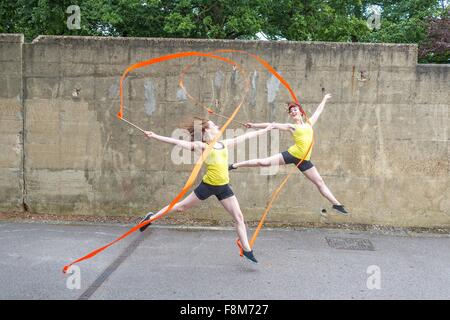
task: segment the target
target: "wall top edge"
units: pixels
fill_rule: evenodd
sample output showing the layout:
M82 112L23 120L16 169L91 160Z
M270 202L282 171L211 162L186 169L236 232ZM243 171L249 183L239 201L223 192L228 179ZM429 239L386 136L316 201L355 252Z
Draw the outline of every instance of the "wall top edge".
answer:
M22 34L10 34L0 33L0 42L7 43L24 43L24 35Z
M179 38L156 38L134 37L112 37L90 36L57 36L41 35L34 39L32 43L58 43L62 41L73 42L71 41L82 42L132 42L167 43L185 43L202 44L231 43L257 45L277 45L281 46L298 45L321 46L342 47L380 47L407 48L411 50L417 49L417 44L376 43L342 42L303 41L291 41L281 40L277 41L255 40L240 40L218 39L201 39Z

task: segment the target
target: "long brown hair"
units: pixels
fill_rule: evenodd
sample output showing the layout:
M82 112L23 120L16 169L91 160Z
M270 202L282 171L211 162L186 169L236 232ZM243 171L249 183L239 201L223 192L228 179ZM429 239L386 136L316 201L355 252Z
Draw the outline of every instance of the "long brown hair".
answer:
M191 136L191 141L196 141L194 140L200 138L201 142L205 142L204 140L204 136L205 130L209 127L209 123L207 123L211 120L207 119L198 117L194 117L194 119L183 125L184 129L188 130ZM195 134L197 133L198 134L200 127L201 129L201 136L196 138Z

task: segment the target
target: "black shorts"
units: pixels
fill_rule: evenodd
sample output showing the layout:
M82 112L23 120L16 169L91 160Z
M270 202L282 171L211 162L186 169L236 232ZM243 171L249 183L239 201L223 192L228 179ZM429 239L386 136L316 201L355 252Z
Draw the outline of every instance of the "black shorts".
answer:
M290 154L288 151L285 151L281 153L286 164L293 164L297 165L298 163L301 159L299 159ZM303 161L298 167L301 172L305 171L313 167L314 166L312 162L308 160L303 160Z
M208 198L212 195L215 195L219 201L223 200L230 197L234 196L234 194L232 190L229 185L229 184L219 186L215 186L205 183L202 181L197 187L194 191L195 194L200 200L204 200Z

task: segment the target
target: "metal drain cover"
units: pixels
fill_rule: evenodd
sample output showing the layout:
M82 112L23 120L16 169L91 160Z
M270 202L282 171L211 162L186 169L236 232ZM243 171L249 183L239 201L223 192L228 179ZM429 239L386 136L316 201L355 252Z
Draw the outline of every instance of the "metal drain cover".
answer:
M327 242L329 246L334 248L337 249L356 250L360 250L375 251L375 249L373 245L369 239L355 238L332 238L326 237Z

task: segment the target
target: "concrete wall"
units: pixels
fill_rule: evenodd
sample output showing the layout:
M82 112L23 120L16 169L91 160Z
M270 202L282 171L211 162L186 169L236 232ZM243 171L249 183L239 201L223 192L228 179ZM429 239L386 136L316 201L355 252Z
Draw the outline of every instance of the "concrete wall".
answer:
M240 49L259 55L277 69L292 86L309 115L315 110L324 93L329 92L333 95L315 128L316 141L312 160L333 192L352 212L351 217L321 216L320 209L329 207L313 185L298 173L290 180L268 216L268 222L300 225L306 223L351 223L435 227L450 226L449 145L450 65L417 65L417 47L412 45L333 43L222 41L167 39L68 37L41 36L31 43L21 44L21 37L1 35L0 39L1 75L0 117L2 153L0 159L1 210L16 210L23 201L31 213L114 215L138 215L165 205L180 191L193 165L175 165L170 159L172 146L145 139L140 133L117 120L119 77L131 63L179 51L211 51L219 49ZM178 77L187 63L196 63L186 76L185 83L190 93L204 105L217 97L221 103L219 112L230 114L242 93L242 75L216 60L187 58L159 64L132 73L126 80L125 115L130 121L168 136L190 115L203 115L203 110L186 99L178 87ZM243 121L289 121L282 104L290 99L287 91L255 61L241 54L227 54L248 71L251 82L250 95L236 119ZM258 169L240 169L231 173L232 184L247 220L258 220L271 193L291 168L283 168L275 175L262 175ZM190 218L209 221L230 220L218 202L211 197L199 208L184 214ZM284 151L292 142L288 133L282 133L279 141L280 149L268 153ZM26 134L24 148L21 144L23 119ZM222 119L212 118L222 125ZM23 103L20 98L23 86Z
M5 211L19 211L23 210L23 179L22 162L23 150L22 145L23 119L22 96L22 46L24 39L23 35L8 35L0 34L0 144L0 210Z

